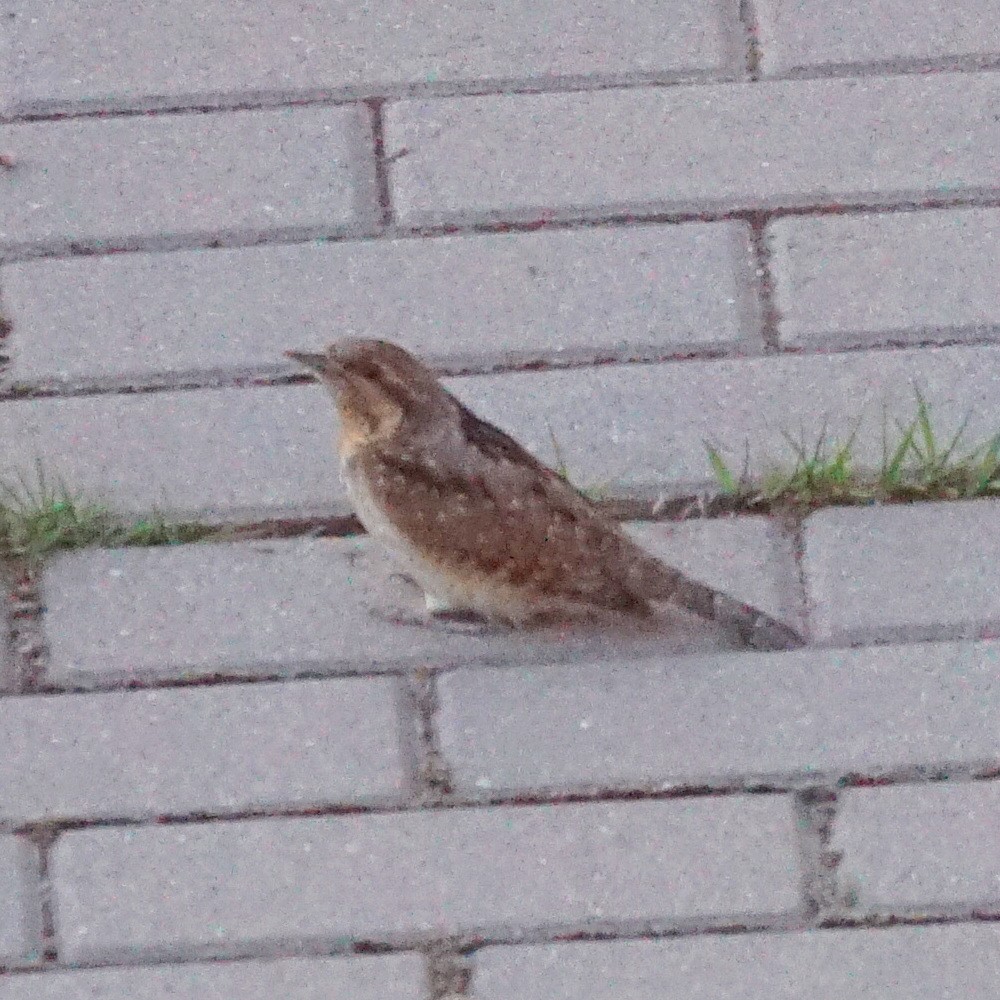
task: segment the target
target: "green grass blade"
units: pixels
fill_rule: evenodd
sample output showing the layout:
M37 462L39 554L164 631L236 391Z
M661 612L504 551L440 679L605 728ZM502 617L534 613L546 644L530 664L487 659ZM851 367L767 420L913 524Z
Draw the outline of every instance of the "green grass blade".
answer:
M569 470L564 458L562 450L550 421L547 418L545 422L552 446L555 459L555 470L561 478L569 482Z
M930 413L930 408L919 389L915 389L918 402L916 418L923 443L928 464L934 464L937 457L937 444Z
M978 474L974 488L977 494L983 494L994 488L994 481L1000 471L1000 433L997 433L985 447L982 459L980 460Z
M944 470L951 458L964 435L971 417L971 412L967 412L951 440L945 449L938 457L935 463L936 470Z
M914 447L914 440L917 429L916 420L906 429L893 454L887 466L884 467L881 474L883 488L891 489L900 486L903 466L907 455Z
M827 450L828 418L824 418L823 424L812 453L811 466L814 469L821 465L825 464L825 458ZM804 429L803 431L803 440L804 438Z
M854 446L864 417L858 417L847 439L843 444L836 448L831 459L827 464L828 476L839 485L846 485L851 478L853 462L852 458Z
M804 437L804 431L800 440L796 441L786 430L781 430L781 435L789 446L796 458L798 464L804 465L808 460Z
M727 495L734 496L740 494L740 488L734 475L722 456L720 450L707 441L703 442L713 474L722 492Z

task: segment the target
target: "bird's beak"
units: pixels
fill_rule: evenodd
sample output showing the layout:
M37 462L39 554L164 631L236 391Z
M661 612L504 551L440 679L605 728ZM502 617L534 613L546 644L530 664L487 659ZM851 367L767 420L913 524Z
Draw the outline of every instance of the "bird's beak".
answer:
M303 352L290 350L284 352L285 356L307 367L317 371L322 372L326 366L328 361L327 354L319 353Z

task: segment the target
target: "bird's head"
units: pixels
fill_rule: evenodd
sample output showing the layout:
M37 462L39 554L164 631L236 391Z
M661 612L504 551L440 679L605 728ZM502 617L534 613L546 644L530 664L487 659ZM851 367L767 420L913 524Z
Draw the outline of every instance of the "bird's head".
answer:
M322 353L287 351L286 356L315 371L334 397L345 431L351 438L362 441L387 438L403 425L415 431L426 423L452 412L455 404L449 394L442 388L431 370L398 345L378 339L347 338L333 343Z

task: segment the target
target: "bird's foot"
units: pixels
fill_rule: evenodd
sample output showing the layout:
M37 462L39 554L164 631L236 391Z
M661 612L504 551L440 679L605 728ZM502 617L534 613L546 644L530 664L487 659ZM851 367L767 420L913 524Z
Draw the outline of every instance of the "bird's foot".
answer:
M503 631L502 627L492 622L480 613L466 607L456 606L447 600L429 592L425 592L425 606L431 620L446 631L456 634L477 635L492 635Z
M508 629L503 626L492 623L474 612L454 609L444 609L433 611L426 615L421 615L399 609L385 612L370 608L370 614L377 619L399 626L419 628L449 634L483 637L505 633Z
M477 612L465 609L442 608L430 611L430 619L443 629L454 634L460 634L482 636L500 634L509 630L506 627L490 621Z

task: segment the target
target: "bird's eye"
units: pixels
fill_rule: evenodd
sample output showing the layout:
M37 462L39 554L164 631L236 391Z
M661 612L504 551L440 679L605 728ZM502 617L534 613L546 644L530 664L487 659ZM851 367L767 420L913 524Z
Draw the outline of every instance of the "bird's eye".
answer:
M351 371L358 376L367 380L374 381L380 381L382 377L382 373L378 365L371 361L367 360L359 360L351 365Z

